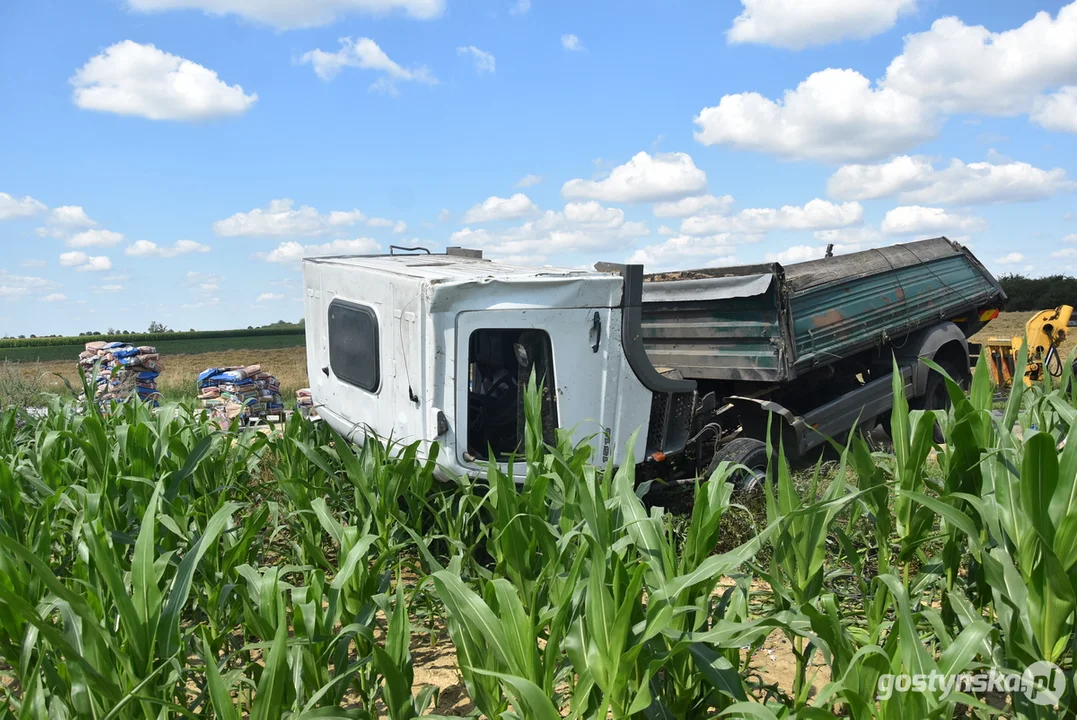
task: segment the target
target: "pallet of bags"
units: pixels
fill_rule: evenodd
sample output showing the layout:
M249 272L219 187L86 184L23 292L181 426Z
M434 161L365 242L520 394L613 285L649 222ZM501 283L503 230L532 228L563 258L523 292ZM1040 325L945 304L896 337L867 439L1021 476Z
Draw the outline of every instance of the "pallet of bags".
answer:
M104 408L114 402L125 402L134 397L151 404L155 407L159 405L161 397L157 387L158 378L163 370L157 349L150 346L133 346L126 342L88 342L79 358L79 368L91 382L95 382L95 400Z
M244 422L264 418L269 415L283 415L284 407L280 393L280 384L277 378L263 371L259 365L207 368L200 374L198 380L199 399L209 415L218 420L229 423L238 418Z
M317 419L319 416L315 407L311 389L309 388L303 388L296 391L297 398L296 407L297 412L303 417L310 419Z

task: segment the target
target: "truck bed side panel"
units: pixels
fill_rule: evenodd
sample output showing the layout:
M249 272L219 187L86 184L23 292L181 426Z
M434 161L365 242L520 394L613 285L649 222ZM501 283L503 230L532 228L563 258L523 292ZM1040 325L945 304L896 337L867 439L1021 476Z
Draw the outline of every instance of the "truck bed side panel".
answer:
M724 378L754 381L775 381L782 377L785 370L785 344L773 285L765 294L757 296L685 303L645 304L642 325L645 349L657 369L675 368L688 378Z
M990 301L994 293L992 285L961 254L947 257L878 274L807 289L789 297L797 350L795 368L799 370L830 363L835 358L900 337L913 330L938 321L974 312L977 307Z
M1005 297L997 282L970 252L942 237L782 267L778 265L709 269L649 276L653 289L644 293L642 332L647 355L658 369L677 369L685 378L785 382L814 367L830 364L865 349L880 346L935 323L974 314L979 308L997 306ZM773 278L764 293L754 281L761 276Z

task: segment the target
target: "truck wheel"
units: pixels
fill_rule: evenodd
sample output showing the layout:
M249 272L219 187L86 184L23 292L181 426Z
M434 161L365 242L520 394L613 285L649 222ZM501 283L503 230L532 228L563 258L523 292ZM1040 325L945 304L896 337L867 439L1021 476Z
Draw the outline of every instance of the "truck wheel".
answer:
M735 492L750 492L761 486L765 480L768 464L766 444L760 440L742 437L733 440L717 449L705 474L705 479L709 479L720 463L729 462L745 466L734 471L729 477L729 481L733 483Z
M921 409L931 411L931 410L948 411L952 405L944 376L932 370L928 376L925 387L925 392L920 404ZM958 369L948 362L940 362L939 365L950 377L962 382L962 377ZM943 444L946 439L941 424L936 421L933 432L933 438L936 443Z

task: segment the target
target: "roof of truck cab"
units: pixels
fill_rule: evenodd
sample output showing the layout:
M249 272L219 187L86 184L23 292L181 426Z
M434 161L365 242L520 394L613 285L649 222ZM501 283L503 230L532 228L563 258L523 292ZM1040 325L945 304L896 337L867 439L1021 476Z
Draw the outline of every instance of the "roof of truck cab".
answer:
M488 277L507 278L531 278L535 279L596 276L609 278L611 274L592 270L552 267L532 267L503 263L476 258L437 254L411 254L407 255L349 256L334 256L305 258L304 263L326 264L375 270L420 279L443 282L476 280Z

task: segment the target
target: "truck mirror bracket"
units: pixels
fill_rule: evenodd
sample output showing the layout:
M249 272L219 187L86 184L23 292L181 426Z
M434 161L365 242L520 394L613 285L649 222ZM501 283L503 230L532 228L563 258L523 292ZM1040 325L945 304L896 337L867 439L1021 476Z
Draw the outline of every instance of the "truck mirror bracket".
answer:
M665 376L657 371L647 355L642 338L642 311L643 265L621 265L603 264L603 270L612 270L618 267L623 279L623 291L621 303L622 313L622 345L627 362L639 381L648 389L656 393L690 393L695 391L696 383L692 380L676 379Z

